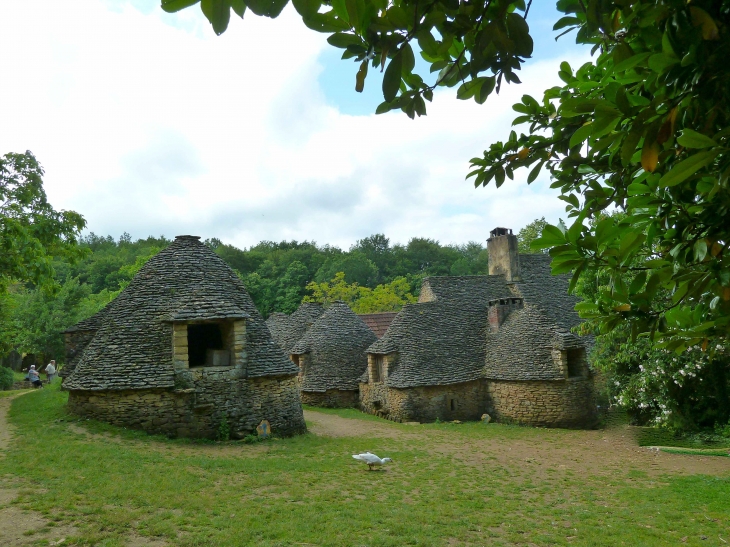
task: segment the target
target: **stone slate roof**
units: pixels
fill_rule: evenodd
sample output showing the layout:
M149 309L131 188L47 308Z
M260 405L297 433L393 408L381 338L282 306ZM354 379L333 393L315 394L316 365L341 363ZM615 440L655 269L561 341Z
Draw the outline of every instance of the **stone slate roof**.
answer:
M475 380L481 377L484 364L487 308L486 304L465 301L461 303L433 301L406 305L398 314L384 336L367 349L369 353L385 354L397 351L398 355L395 366L389 367L387 385L397 388L453 384ZM365 374L361 379L367 382Z
M314 323L324 312L322 304L306 302L301 304L295 312L288 316L284 314L276 312L272 314L266 322L267 325L275 342L281 347L285 354L289 355L294 346L305 334Z
M310 353L310 363L304 368L301 386L302 391L323 392L329 389L357 390L359 378L367 368L367 358L366 349L377 340L376 335L344 302L338 301L332 304L314 323L298 343L291 349L291 353L297 355Z
M488 379L503 380L553 380L565 378L562 368L553 361L552 349L565 349L569 347L583 347L585 342L569 332L555 325L553 321L536 306L526 303L524 308L512 311L496 333L487 333L484 377Z
M485 304L492 299L511 296L511 292L504 276L494 276L478 275L476 276L448 276L428 277L423 280L419 302L438 301L459 301L464 302L473 301Z
M378 338L382 337L396 316L398 312L393 311L391 312L386 312L367 314L358 314L360 318L373 332Z
M108 304L101 310L95 314L79 322L65 330L64 333L92 331L98 330L107 314L113 302Z
M404 307L380 340L368 348L368 353L383 354L397 352L396 364L390 371L385 384L397 388L452 384L484 378L511 380L554 380L563 377L563 372L553 361L552 348L589 347L592 343L591 337L577 337L569 329L581 322L573 308L579 299L568 294L569 275L552 276L550 272L550 257L546 255L520 255L521 281L509 284L502 275L485 276L431 277L424 279L419 303ZM496 333L488 332L488 302L495 299L515 296L524 298L524 308L512 311ZM360 381L368 382L366 373Z
M172 325L168 322L177 317L189 320L221 319L246 316L248 366L247 377L294 375L299 371L272 340L264 322L239 278L227 264L194 236L178 236L172 244L153 257L143 266L130 283L107 309L96 334L85 350L76 368L63 385L70 390L106 390L171 388L175 385L172 355Z

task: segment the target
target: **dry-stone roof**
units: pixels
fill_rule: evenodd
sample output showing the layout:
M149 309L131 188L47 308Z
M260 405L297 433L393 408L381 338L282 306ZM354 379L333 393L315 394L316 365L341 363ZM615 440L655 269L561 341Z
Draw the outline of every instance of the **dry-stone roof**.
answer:
M396 316L398 312L393 311L389 312L384 312L368 314L358 314L361 319L373 332L378 338L382 337Z
M424 279L419 303L405 306L380 340L368 348L368 353L383 354L398 352L395 366L389 370L386 384L398 388L459 383L480 378L512 380L545 380L562 378L564 373L552 359L552 350L589 346L593 340L587 337L576 337L569 329L581 322L573 308L579 299L568 294L569 276L551 276L549 255L520 255L521 281L509 284L503 275L446 277L431 277ZM523 297L524 306L511 312L495 334L490 332L488 320L488 301L507 297ZM360 381L368 381L364 374Z
M310 360L303 373L301 387L303 391L323 392L329 389L358 390L358 379L367 368L367 357L366 350L377 338L364 322L343 302L337 300L314 323L298 343L291 349L291 353L297 355L310 353Z
M487 305L471 302L435 301L406 305L399 313L383 337L367 349L369 353L385 354L397 351L398 357L394 367L389 367L387 382L390 387L401 388L421 386L455 384L481 378L484 361Z
M314 323L324 312L322 304L306 302L301 304L297 310L289 316L278 312L273 313L267 320L266 323L274 340L288 356L291 352L291 350L294 346L305 334Z
M68 328L63 332L69 333L73 332L94 331L98 330L104 318L105 318L112 303L110 303L101 310L95 314L83 320Z
M175 386L172 353L172 330L169 321L246 318L248 364L247 377L294 375L299 371L272 340L264 322L239 278L227 264L194 236L178 236L172 244L149 260L107 310L93 339L86 348L74 372L63 384L70 390L107 390L169 388Z

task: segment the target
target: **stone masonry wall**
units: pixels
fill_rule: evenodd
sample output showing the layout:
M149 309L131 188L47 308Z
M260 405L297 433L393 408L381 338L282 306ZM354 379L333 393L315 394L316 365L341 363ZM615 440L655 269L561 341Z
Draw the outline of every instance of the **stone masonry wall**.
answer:
M479 420L488 407L486 383L483 379L470 382L441 386L428 386L403 389L390 388L383 384L360 384L360 395L361 409L366 412L384 417L398 422L417 421L421 422L462 420Z
M216 379L215 373L197 380L194 387L174 390L135 390L91 392L85 391L70 391L68 405L72 413L119 425L172 436L214 438L224 414L233 436L240 438L255 431L256 426L264 419L270 421L272 433L283 437L306 432L296 377L268 377L249 379Z
M320 407L331 408L354 408L358 407L359 397L359 392L355 390L345 390L331 389L324 392L314 392L302 391L301 396L302 404Z
M489 412L497 421L512 421L527 425L546 427L579 428L591 428L596 426L597 416L592 377L577 377L559 381L534 381L528 382L506 381L489 381L488 388L491 404Z

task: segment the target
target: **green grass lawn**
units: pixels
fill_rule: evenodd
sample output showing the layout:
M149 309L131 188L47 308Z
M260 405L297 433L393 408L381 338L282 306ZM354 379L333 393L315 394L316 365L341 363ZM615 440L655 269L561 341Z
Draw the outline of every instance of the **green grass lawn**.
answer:
M724 545L718 537L730 542L730 471L719 476L693 475L654 475L629 461L609 472L578 473L562 466L542 466L528 458L476 457L475 444L545 444L568 453L580 437L577 432L477 424L393 425L393 437L322 437L311 434L253 444L233 443L205 443L161 438L87 421L79 422L64 413L65 396L56 385L14 399L9 418L16 427L16 437L5 458L0 458L0 480L22 483L18 505L38 511L62 524L74 523L79 535L67 538L63 545L96 545L103 547L126 545L131 534L160 539L174 546L337 546L558 545L605 546ZM384 472L370 472L350 455L367 449L395 460ZM370 422L378 419L351 411L325 411Z

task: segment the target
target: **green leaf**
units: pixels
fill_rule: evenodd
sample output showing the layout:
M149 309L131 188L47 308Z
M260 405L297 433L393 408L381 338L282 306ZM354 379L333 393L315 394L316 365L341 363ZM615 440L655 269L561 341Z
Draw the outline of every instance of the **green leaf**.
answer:
M241 18L243 18L245 13L246 7L246 3L242 0L230 0L231 7L236 14Z
M575 131L571 137L569 143L569 147L572 148L580 144L587 139L590 135L593 129L592 123L588 123Z
M430 30L422 30L417 33L417 38L419 46L423 52L433 56L437 54L438 44L435 39Z
M663 53L659 53L652 55L649 59L649 66L654 72L661 73L665 71L669 67L679 62L679 60L675 57L670 56Z
M403 59L402 52L398 50L398 52L389 63L384 74L382 87L384 98L386 102L391 102L396 96L400 87L402 66Z
M634 127L629 133L624 140L621 147L621 159L622 165L627 166L631 163L632 157L636 153L639 142L641 140L643 133L643 127Z
M319 10L321 6L321 0L292 0L295 8L300 15L304 18L311 17L317 15Z
M527 180L528 184L533 182L538 176L541 170L545 163L546 162L542 161L535 167L531 170L528 176Z
M327 13L316 13L307 17L303 17L303 21L306 26L311 29L319 32L328 33L336 32L350 29L349 24L341 20L336 18L334 11L331 11Z
M378 114L382 114L388 112L394 108L396 107L390 103L386 101L379 104L377 108L375 113Z
M201 0L201 9L213 28L214 32L218 35L222 34L227 28L230 18L230 5L228 0Z
M288 0L245 0L248 7L251 11L257 15L275 18L280 14L288 2Z
M345 0L332 0L331 4L333 9L336 14L341 20L351 24L347 7Z
M685 159L677 164L659 180L659 187L669 187L674 186L682 182L702 168L711 163L720 152L716 150L710 150L697 153Z
M458 88L457 93L457 99L463 100L467 100L473 97L479 90L486 80L486 77L479 77L471 80L467 81Z
M474 96L475 100L478 104L483 104L486 100L488 96L492 93L495 88L496 82L496 77L490 76L491 77L486 77L484 82Z
M169 13L173 13L181 10L196 4L201 0L162 0L161 5L163 10Z
M351 45L361 45L362 41L360 37L352 34L342 33L335 33L327 38L327 42L331 45L335 47L342 48L346 48Z
M560 29L572 26L576 26L581 24L581 20L576 17L568 16L563 17L556 22L553 27L553 30L560 30Z
M566 239L564 233L558 228L552 225L546 224L543 229L540 237L534 240L530 245L530 249L534 251L540 250L561 245L566 243Z
M614 72L624 72L633 68L643 62L650 57L651 53L640 53L629 58L619 63L614 66Z
M358 33L362 32L365 12L364 0L345 0L346 8L350 24L355 28Z
M406 74L410 74L413 70L415 66L415 59L413 51L410 43L406 42L401 48L402 60L402 67L401 72Z
M693 246L694 256L696 262L702 262L707 254L707 244L705 239L700 239L695 242Z
M687 148L694 148L696 149L717 146L717 142L711 138L690 129L684 129L681 136L677 138L677 143Z

